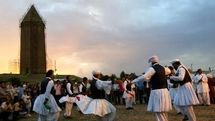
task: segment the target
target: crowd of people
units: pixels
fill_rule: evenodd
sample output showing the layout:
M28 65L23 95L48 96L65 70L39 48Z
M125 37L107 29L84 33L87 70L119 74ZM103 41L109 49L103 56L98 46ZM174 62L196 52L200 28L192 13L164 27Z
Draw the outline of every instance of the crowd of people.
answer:
M169 67L165 67L159 64L159 58L156 56L152 56L149 60L150 68L139 77L132 74L126 74L120 78L104 75L100 72L96 71L92 72L92 79L88 79L87 77L83 77L82 80L72 80L69 75L64 78L66 79L54 79L54 70L49 70L46 74L46 78L41 83L35 84L29 84L29 82L25 82L22 84L17 85L10 82L0 82L0 121L15 121L22 117L30 117L33 111L38 114L38 121L43 121L50 120L57 121L62 110L65 118L69 118L73 117L72 113L73 105L77 106L77 111L84 114L93 114L99 116L104 121L113 121L116 115L116 109L113 105L125 105L125 110L131 110L135 107L132 106L137 103L142 104L144 103L148 105L147 111L154 112L157 121L168 121L168 112L172 109L172 105L177 113L184 116L183 120L196 121L196 117L193 109L193 105L197 105L208 106L215 103L215 79L212 75L203 73L202 69L198 69L195 74L191 74L187 68L182 63L179 59L172 60Z
M13 84L10 82L0 82L0 121L2 120L3 121L13 120L13 121L17 120L21 117L29 117L31 116L32 106L34 102L34 101L39 94L39 84L30 85L28 82L24 82L23 84Z

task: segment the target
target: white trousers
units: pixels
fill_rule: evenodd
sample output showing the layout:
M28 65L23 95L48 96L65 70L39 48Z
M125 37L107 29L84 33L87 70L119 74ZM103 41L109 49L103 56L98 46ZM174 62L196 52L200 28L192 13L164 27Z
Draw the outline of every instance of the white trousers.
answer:
M127 97L126 99L125 97L126 108L132 108L133 107L132 103L133 105L133 99L131 97Z
M200 104L203 104L210 105L210 99L209 92L206 92L202 93L198 93L198 97Z
M47 115L40 115L39 113L38 121L58 121L60 114L60 112L56 112L58 113L50 113Z
M66 102L65 109L64 117L65 116L70 117L72 113L72 111L73 103L69 102Z
M187 116L189 120L190 121L196 121L196 117L193 109L193 106L179 106L180 110L183 115L187 115Z
M179 107L177 105L173 104L173 106L178 114L179 113L181 112Z
M163 112L156 112L155 115L156 121L168 121L168 117L167 113Z

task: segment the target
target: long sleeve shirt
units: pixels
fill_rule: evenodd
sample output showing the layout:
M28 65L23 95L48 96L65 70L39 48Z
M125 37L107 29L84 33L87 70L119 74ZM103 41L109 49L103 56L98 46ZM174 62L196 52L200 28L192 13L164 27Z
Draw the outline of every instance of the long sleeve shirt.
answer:
M97 89L102 90L102 89L105 90L106 94L110 94L110 92L112 88L112 81L103 81L94 77L93 78L97 80L96 83L96 85Z
M156 72L154 69L155 68L150 67L146 72L146 73L138 77L131 82L134 83L135 83L139 81L145 81L149 82L151 78ZM171 73L170 69L169 69L165 67L164 66L165 71L165 75L167 75Z
M48 83L47 88L46 86L45 97L47 98L51 95L51 91L54 86L54 84L53 80L50 80Z
M208 79L206 75L204 74L197 74L194 79L194 81L197 85L197 92L200 93L209 92ZM201 80L203 81L200 81Z
M71 89L71 83L67 83L66 87L67 91L71 96L73 93Z
M177 74L179 75L175 76L172 76L169 78L175 81L183 81L186 73L186 70L181 66L183 65L180 65L177 70L176 73Z

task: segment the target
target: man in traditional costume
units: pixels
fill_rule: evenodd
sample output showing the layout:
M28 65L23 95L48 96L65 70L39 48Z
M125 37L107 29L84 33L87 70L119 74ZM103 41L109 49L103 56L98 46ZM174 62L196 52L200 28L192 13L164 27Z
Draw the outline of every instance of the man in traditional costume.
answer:
M180 86L174 99L174 104L178 106L179 107L181 112L183 115L188 117L188 119L184 118L183 120L196 121L196 117L193 109L193 105L195 105L199 104L199 102L195 92L191 83L192 82L188 69L183 65L181 63L179 59L174 59L176 60L171 61L171 63L176 70L176 74L174 76L170 76L170 79L175 81L179 83L180 85Z
M40 94L36 99L33 107L33 111L34 111L39 114L39 116L38 121L58 121L59 115L61 110L58 106L56 102L52 93L53 91L54 83L53 79L54 75L54 71L53 70L49 70L46 74L46 78L41 82L41 87Z
M71 116L72 112L73 102L72 98L71 98L73 94L73 85L70 79L70 78L69 74L68 76L66 76L65 84L66 82L65 87L66 85L65 90L65 94L67 95L61 98L63 99L64 98L66 103L65 104L65 110L64 117L69 118L73 117Z
M164 67L159 64L159 60L158 56L152 56L149 60L148 62L152 65L151 66L146 72L146 73L133 80L132 83L134 83L140 81L151 81L151 91L148 104L147 110L155 113L156 120L159 121L168 121L168 117L167 112L168 112L172 109L171 98L168 91L167 86L167 79L166 75L170 74L170 70L169 69Z
M113 121L115 117L116 113L116 108L109 102L105 99L105 95L110 93L110 92L112 85L112 81L104 81L100 80L101 73L97 71L93 71L93 80L91 81L91 85L90 89L91 93L89 98L87 95L80 95L76 96L76 101L75 101L79 108L83 114L93 114L98 116L102 118L102 121Z
M204 105L208 105L206 106L210 105L210 100L209 91L208 80L207 75L203 73L202 69L198 69L194 78L194 83L197 84L197 91L198 97L200 104Z
M177 93L179 85L180 84L176 83L168 78L167 80L168 84L169 91L171 99L173 106L175 109L177 113L177 114L181 114L180 110L177 105L173 104L175 96ZM171 70L171 74L169 76L175 75L175 69L171 66L167 67Z
M86 95L87 95L87 88L88 78L86 77L84 77L78 88L79 88L79 94Z

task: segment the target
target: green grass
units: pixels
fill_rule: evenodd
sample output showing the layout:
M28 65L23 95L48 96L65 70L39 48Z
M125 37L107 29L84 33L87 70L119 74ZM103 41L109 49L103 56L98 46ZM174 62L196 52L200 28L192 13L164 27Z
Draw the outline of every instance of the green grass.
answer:
M126 111L125 106L119 105L121 106L116 106L117 110L117 115L115 121L155 121L155 118L153 113L149 112L146 111L147 106L145 104L141 105L137 104L138 105L134 105L134 110L127 110ZM194 109L197 119L197 121L215 121L215 105L212 105L208 107L206 106L195 106ZM76 107L74 107L72 113L72 119L65 119L63 116L63 110L61 113L60 121L98 121L100 120L99 117L91 115L84 115L79 113L76 109ZM176 113L174 110L168 113L169 117L169 121L181 121L183 117L181 116L183 115L176 115ZM26 120L32 121L36 121L37 119L37 115L33 113L32 117L21 119L21 121L28 121Z

